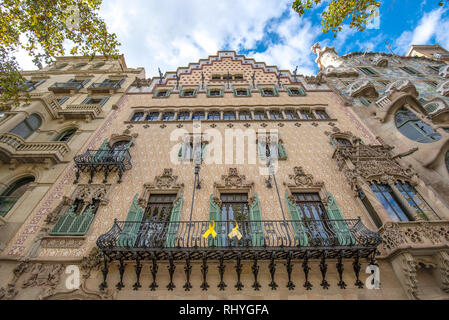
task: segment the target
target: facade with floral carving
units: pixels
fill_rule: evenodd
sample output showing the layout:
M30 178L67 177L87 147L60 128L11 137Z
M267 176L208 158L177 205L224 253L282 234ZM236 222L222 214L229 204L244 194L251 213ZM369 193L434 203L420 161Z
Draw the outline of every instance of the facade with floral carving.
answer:
M382 145L374 148L362 144L358 147L348 146L341 150L337 150L333 157L339 163L339 168L345 175L375 221L383 240L381 247L381 256L394 257L392 261L394 268L401 269L404 276L400 281L407 286L409 296L419 298L420 294L418 274L427 272L441 275L438 284L446 283L447 249L447 208L449 204L449 108L448 93L445 88L448 84L448 68L443 55L446 50L438 46L412 46L406 57L381 53L350 53L339 57L334 48L323 47L316 43L311 50L318 55L316 61L320 68L318 77L329 85L343 100L347 108L352 110L363 123L368 126ZM426 289L429 294L437 294L430 289ZM390 201L394 196L398 201Z
M426 180L401 161L405 156L383 142L353 108L348 107L342 94L334 92L332 77L356 77L357 69L343 66L316 77L307 77L259 62L231 51L221 51L214 55L151 79L145 79L143 73L134 75L132 84L115 106L97 125L33 208L5 245L0 257L0 299L367 299L440 299L449 297L448 235L448 209ZM365 82L349 89L354 98L367 91L374 96L377 87ZM380 194L388 197L397 210L394 217L378 198ZM73 268L80 271L79 286L75 285Z

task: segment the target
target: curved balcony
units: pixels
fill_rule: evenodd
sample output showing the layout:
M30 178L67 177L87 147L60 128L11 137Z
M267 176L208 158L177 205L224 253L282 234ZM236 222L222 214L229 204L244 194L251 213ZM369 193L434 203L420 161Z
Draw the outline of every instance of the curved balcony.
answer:
M255 252L259 252L259 259L270 259L272 252L278 252L278 258L286 257L290 251L294 257L302 257L306 251L311 257L320 258L324 249L328 253L328 257L337 257L344 249L346 257L352 257L357 254L361 257L369 257L381 242L380 236L366 228L360 219L344 220L275 221L248 221L239 223L239 230L242 236L240 240L234 238L230 241L228 234L234 226L234 221L215 221L215 230L217 234L215 239L211 236L207 239L202 236L210 227L209 221L175 222L135 222L131 221L121 222L115 221L112 227L107 233L100 236L97 241L97 246L111 258L130 257L137 251L141 257L150 259L155 253L159 259L167 259L169 252L173 253L175 258L183 259L185 251L189 251L191 259L202 259L205 253L209 258L216 258L219 251L224 252L227 259L234 259L240 253L242 258L252 258Z
M418 96L418 93L415 86L414 85L410 80L397 80L389 85L386 89L385 94L389 95L396 91L408 93L416 97Z
M38 163L45 162L49 160L53 161L55 163L59 163L63 162L65 156L70 150L66 142L26 142L20 137L10 133L5 133L0 136L0 156L4 162L9 162L13 159L22 163Z
M371 97L375 97L379 96L373 84L368 80L358 80L360 81L356 81L349 86L348 90L348 94L352 97L367 96Z
M107 150L88 150L84 153L74 157L75 166L77 170L75 174L76 176L74 183L78 183L81 172L87 172L90 176L88 183L92 183L95 173L100 172L104 172L104 178L103 183L107 183L107 179L110 172L118 172L118 183L121 183L124 171L132 169L131 156L128 149L118 150Z
M216 221L214 227L217 233L216 238L203 236L210 228L210 221L174 222L137 222L131 221L121 222L115 221L111 229L97 239L97 244L104 256L104 265L102 269L103 281L99 286L100 290L107 288L108 262L119 260L120 281L115 285L119 291L124 287L123 278L126 267L125 261L135 261L135 272L136 282L133 286L134 290L141 288L140 279L142 267L141 260L150 260L152 280L149 290L154 291L158 286L156 277L158 268L158 260L168 261L169 282L166 288L171 292L176 286L174 282L175 261L179 264L185 262L185 268L177 268L185 275L186 281L183 287L186 292L193 287L191 281L192 269L191 260L201 260L201 276L202 282L199 287L204 291L211 287L207 282L208 260L218 261L219 289L225 290L224 274L226 270L225 261L235 260L235 270L237 282L234 286L239 292L244 286L241 280L244 261L250 261L254 281L252 288L257 292L261 287L258 278L259 271L258 260L270 260L268 265L271 281L268 285L273 291L279 286L275 281L276 267L284 266L288 279L287 288L292 291L295 287L293 275L293 259L300 259L305 281L303 286L308 290L312 290L313 285L309 280L309 273L316 264L310 264L309 259L319 259L318 267L322 277L320 285L325 290L331 286L326 279L330 259L335 259L340 289L348 287L343 278L344 269L342 259L353 259L352 265L355 276L355 286L363 289L363 283L359 278L361 270L360 258L370 258L373 264L377 246L383 241L378 234L367 229L359 219L357 220L251 221L239 222L240 241L234 236L231 241L228 234L234 226L233 221Z
M387 57L382 55L375 55L372 61L373 65L379 67L387 67L389 62Z

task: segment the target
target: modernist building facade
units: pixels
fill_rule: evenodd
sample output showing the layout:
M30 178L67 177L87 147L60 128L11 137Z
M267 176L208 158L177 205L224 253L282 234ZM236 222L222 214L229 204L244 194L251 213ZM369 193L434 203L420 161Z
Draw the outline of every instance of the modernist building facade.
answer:
M404 162L405 156L379 135L355 108L349 107L344 93L336 89L332 78L321 73L316 77L304 77L229 51L220 51L215 55L152 79L145 79L141 69L135 71L132 85L71 156L70 162L61 166L61 172L5 243L1 256L0 297L4 299L382 299L447 299L449 290L448 229L449 211L435 183ZM354 76L357 71L344 67L341 72ZM80 269L79 287L74 279Z

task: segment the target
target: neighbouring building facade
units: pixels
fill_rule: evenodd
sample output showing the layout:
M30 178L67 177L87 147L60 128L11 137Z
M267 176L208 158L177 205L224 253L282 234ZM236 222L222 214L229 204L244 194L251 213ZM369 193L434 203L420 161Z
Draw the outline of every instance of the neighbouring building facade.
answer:
M346 66L341 58L315 45L323 71L317 77L307 77L261 63L231 51L223 51L156 78L145 79L143 69L116 71L129 82L116 92L116 99L102 118L88 119L89 131L61 164L48 161L30 165L35 170L54 170L53 180L47 181L39 196L23 193L18 201L35 201L9 233L0 256L0 299L445 299L449 298L449 210L445 200L444 177L431 178L438 169L428 169L413 158L419 151L402 150L375 128L366 117L375 118L358 112L359 95L348 99L335 83L341 77L362 78L355 67ZM0 129L12 140L22 131L11 125L5 126L18 115L8 114ZM25 164L12 162L11 154L3 151L5 176ZM448 134L428 124L435 132L427 137L444 139ZM325 60L334 61L335 77L326 64ZM51 69L40 72L53 80ZM6 223L15 215L8 211L4 219ZM67 120L55 116L55 125ZM25 125L33 129L33 119ZM54 135L60 131L49 125ZM415 98L407 101L421 103Z

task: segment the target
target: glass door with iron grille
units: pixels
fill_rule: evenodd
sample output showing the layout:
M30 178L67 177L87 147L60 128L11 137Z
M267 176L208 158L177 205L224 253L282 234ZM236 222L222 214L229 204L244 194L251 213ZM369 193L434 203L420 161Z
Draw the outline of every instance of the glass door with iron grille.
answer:
M149 197L148 203L142 220L139 232L138 246L143 247L152 247L163 246L165 241L168 228L174 203L177 196L176 194L154 194Z
M331 245L334 237L333 238L328 220L328 216L320 197L318 193L292 193L296 201L296 205L301 216L301 218L307 231L310 241L312 245Z
M222 243L225 244L227 243L232 246L236 246L243 245L249 238L248 226L249 217L248 194L244 193L235 193L230 194L222 194L220 197L222 204L221 211L222 215L221 220L228 222L220 223L217 229L220 237L222 237ZM240 233L242 234L242 239L238 240L235 236L232 240L228 238L228 234L232 231L235 226L235 220L238 224Z

